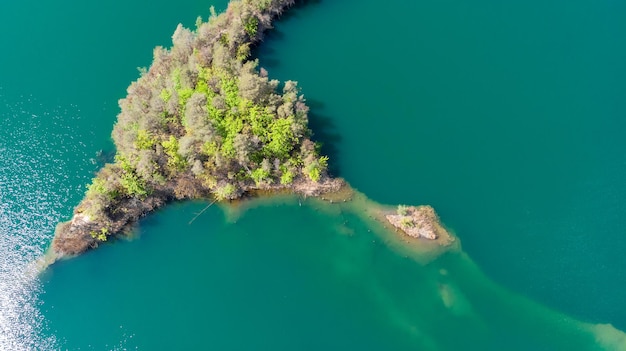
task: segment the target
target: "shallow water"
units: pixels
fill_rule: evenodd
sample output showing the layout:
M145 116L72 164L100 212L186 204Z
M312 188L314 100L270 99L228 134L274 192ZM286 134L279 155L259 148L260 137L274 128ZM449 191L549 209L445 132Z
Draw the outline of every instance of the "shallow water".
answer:
M620 34L626 32L626 4L622 1L575 1L565 4L555 1L393 1L380 3L347 0L316 2L276 25L275 35L261 49L261 61L276 78L298 80L313 107L312 123L317 134L327 145L337 173L377 202L431 204L462 239L465 249L490 276L512 289L586 320L614 323L626 330L626 302L621 292L626 285L626 268L621 262L626 243L626 181L625 135L626 125L626 43Z
M401 245L403 237L388 232L365 213L366 203L331 204L288 197L258 201L246 210L211 208L189 226L189 219L204 207L205 203L176 204L145 220L140 227L138 240L111 245L72 260L57 263L48 270L44 278L44 311L50 327L58 335L73 336L62 341L70 349L99 349L115 347L149 349L195 349L209 346L220 349L339 349L344 348L409 350L414 348L456 350L467 345L483 350L573 349L597 350L596 335L591 326L578 322L506 291L489 281L466 255L454 249L437 258L416 262L423 255ZM624 347L626 336L615 332Z
M217 349L475 349L624 349L607 341L624 336L609 327L575 321L566 314L591 323L609 323L626 330L626 306L621 293L626 283L626 273L620 259L624 249L626 160L624 156L626 57L624 3L611 1L569 3L566 8L554 2L431 2L313 1L286 16L260 50L261 63L274 78L298 80L312 107L312 126L333 161L334 171L376 201L387 203L433 204L446 224L460 237L465 253L454 250L435 259L404 244L362 213L375 205L364 200L333 206L290 200L260 201L245 212L214 206L191 225L187 224L205 203L176 204L141 222L139 240L109 245L77 259L59 262L39 278L24 273L26 265L45 251L57 221L68 218L91 176L112 150L109 134L117 112L116 101L137 74L135 67L148 65L153 45L166 45L178 21L192 26L197 14L207 15L209 4L136 1L100 4L0 2L0 30L0 44L7 49L0 62L0 349L23 350L38 349L185 349L211 346Z

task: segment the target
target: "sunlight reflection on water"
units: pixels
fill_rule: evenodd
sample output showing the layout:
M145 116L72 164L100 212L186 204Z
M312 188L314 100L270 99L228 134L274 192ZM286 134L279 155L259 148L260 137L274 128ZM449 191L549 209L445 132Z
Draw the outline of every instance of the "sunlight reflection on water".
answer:
M69 160L78 158L87 159L86 151L67 141L75 134L68 123L78 118L78 111L57 108L49 111L32 97L21 97L17 103L7 103L0 93L0 213L0 350L49 350L60 349L55 336L47 332L45 320L39 309L42 303L40 298L41 286L36 273L28 269L30 263L43 255L52 237L56 223L70 211L72 205L68 203L69 195L77 190L70 183L76 184L76 179L69 179L79 174L79 170L74 174L66 172Z

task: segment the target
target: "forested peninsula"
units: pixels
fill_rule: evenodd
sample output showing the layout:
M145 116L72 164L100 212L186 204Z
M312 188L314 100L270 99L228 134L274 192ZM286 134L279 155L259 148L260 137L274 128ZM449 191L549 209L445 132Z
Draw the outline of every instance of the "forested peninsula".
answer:
M320 153L320 144L311 140L312 133L308 126L308 106L295 81L281 82L267 78L268 74L251 55L251 51L262 39L274 19L295 4L295 0L232 0L225 12L219 15L211 7L211 15L206 22L198 18L194 32L179 25L172 36L173 44L170 49L155 47L153 62L127 90L128 95L119 101L121 109L112 133L116 151L114 162L105 165L91 182L84 198L76 208L72 219L57 226L51 249L56 257L79 254L133 226L141 217L171 201L198 198L210 198L216 201L232 200L259 191L286 191L311 196L336 192L347 186L343 180L330 177L327 172L328 157ZM403 210L404 219L389 222L408 233L426 218L436 222L434 213L414 219Z

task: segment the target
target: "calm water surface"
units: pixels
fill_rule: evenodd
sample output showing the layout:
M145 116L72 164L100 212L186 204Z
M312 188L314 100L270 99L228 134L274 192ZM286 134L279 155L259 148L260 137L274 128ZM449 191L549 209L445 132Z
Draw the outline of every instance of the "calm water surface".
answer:
M346 0L321 2L304 9L277 25L277 31L261 50L261 60L278 79L297 79L313 107L313 124L320 137L327 142L337 172L370 197L384 203L428 203L434 205L445 222L459 234L467 251L496 281L547 304L589 320L610 321L626 330L626 300L620 296L626 282L624 260L626 217L626 137L626 42L620 34L626 32L626 3L622 1L573 1L566 4L555 1L395 1L379 3Z
M312 107L312 126L334 162L332 170L377 202L433 204L446 224L457 233L468 256L454 251L428 263L418 262L351 205L332 207L291 199L262 201L240 214L214 206L190 226L188 222L205 203L176 204L145 220L138 229L140 240L119 243L56 265L38 279L23 273L27 264L47 248L57 221L69 218L91 176L112 150L109 136L124 89L138 75L136 67L148 65L154 45L166 45L178 21L191 26L198 15L206 16L211 2L117 1L96 4L62 1L51 3L5 1L0 4L0 43L5 50L0 65L0 349L143 350L172 349L385 349L494 350L611 349L596 343L595 336L610 339L611 330L577 322L564 315L593 323L609 323L626 330L626 274L621 253L626 249L626 156L626 65L626 3L614 0L561 2L551 1L389 1L317 0L288 14L258 52L262 64L274 78L298 80ZM215 7L223 9L227 1L217 1Z

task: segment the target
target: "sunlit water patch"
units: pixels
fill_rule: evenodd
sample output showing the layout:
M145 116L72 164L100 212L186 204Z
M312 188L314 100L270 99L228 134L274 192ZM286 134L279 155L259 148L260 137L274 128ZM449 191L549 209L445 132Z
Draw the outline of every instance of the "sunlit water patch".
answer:
M0 212L0 350L57 350L58 342L52 334L45 335L46 323L39 311L41 287L35 271L31 269L32 263L42 256L52 237L56 223L70 212L76 198L84 190L74 184L85 184L89 172L85 169L97 167L89 161L88 148L81 140L90 140L86 136L72 129L72 124L81 117L79 109L75 106L51 108L29 96L5 97L4 91L0 89Z

